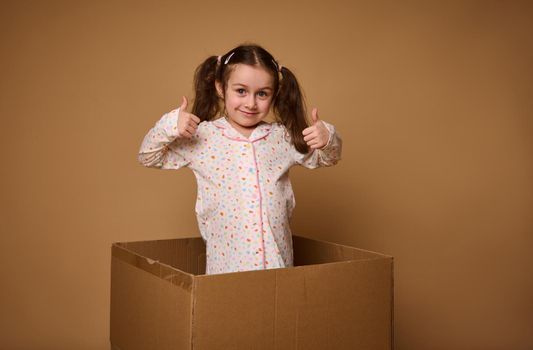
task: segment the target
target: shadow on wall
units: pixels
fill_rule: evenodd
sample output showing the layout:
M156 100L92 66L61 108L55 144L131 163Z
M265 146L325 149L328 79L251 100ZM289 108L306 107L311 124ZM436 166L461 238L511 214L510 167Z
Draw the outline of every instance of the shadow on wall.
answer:
M366 231L367 222L364 220L367 215L360 199L361 193L357 188L355 181L350 179L345 176L339 177L338 173L343 171L339 168L345 160L341 160L335 167L311 170L305 169L297 169L291 170L291 179L294 189L296 200L296 204L291 223L291 228L294 234L302 235L328 241L337 241L337 243L354 245L360 237L358 233Z

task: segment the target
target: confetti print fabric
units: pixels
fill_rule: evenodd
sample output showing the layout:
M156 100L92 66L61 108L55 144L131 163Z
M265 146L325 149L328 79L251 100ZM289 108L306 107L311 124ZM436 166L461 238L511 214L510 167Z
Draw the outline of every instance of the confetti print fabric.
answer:
M232 127L224 117L200 123L195 136L190 139L178 138L177 124L179 108L164 115L146 135L141 146L138 157L140 163L145 166L166 169L190 168L195 175L198 187L195 209L200 232L206 244L206 274L212 274L285 267L293 266L292 238L288 220L296 203L288 174L293 164L310 168L335 165L340 159L342 142L333 125L324 122L330 133L328 144L323 149L301 154L292 146L286 129L281 124L261 122L247 139Z

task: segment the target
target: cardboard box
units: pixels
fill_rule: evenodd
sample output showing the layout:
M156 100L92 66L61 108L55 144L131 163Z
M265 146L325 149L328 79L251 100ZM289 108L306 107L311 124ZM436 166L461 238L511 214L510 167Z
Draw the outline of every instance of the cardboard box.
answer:
M116 243L112 244L110 341L113 349L121 350L206 349L305 349L393 349L393 258L382 254L297 236L293 236L295 267L211 275L205 275L205 246L201 237L165 240Z

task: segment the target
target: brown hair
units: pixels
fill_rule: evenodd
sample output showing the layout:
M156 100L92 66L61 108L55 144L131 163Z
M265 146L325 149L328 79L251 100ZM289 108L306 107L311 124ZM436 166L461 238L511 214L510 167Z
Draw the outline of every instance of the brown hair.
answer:
M258 45L251 44L238 46L222 56L219 64L216 56L210 56L196 69L194 78L195 96L192 112L202 120L211 120L221 112L215 82L220 82L224 92L234 64L244 64L262 67L272 74L274 81L274 95L272 103L274 113L278 122L285 126L297 151L301 153L307 153L309 149L303 138L302 132L308 125L306 117L306 111L302 93L296 77L288 68L283 67L279 71L279 65L270 53ZM278 74L278 70L281 74L281 80Z

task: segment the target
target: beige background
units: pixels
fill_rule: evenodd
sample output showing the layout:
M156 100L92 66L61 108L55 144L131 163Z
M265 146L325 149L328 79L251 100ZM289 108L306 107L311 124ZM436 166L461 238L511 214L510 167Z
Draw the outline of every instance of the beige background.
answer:
M343 161L336 167L313 171L297 168L291 174L298 202L292 224L295 233L395 255L395 337L397 349L533 349L533 98L533 7L529 1L313 1L202 1L144 1L58 2L2 1L0 9L0 94L2 170L0 265L2 276L0 292L0 336L2 349L108 349L110 245L113 241L143 240L198 235L194 214L195 182L190 171L160 171L143 168L135 160L143 136L162 114L178 106L182 93L191 97L193 69L209 54L222 54L243 41L254 41L268 48L281 63L294 70L303 86L310 106L319 106L320 117L336 125L344 139Z

